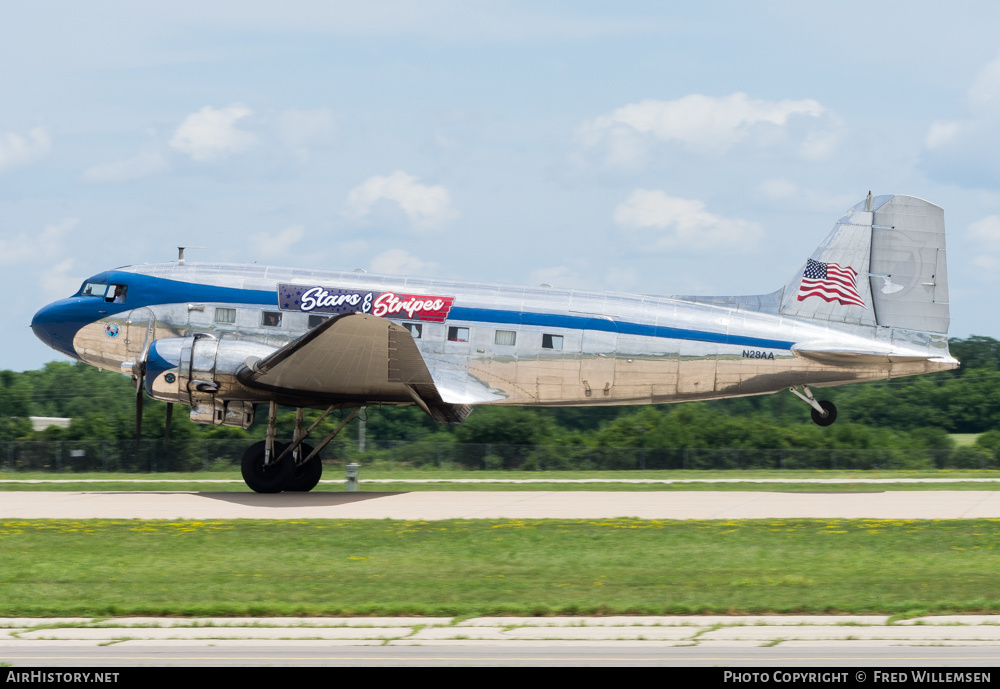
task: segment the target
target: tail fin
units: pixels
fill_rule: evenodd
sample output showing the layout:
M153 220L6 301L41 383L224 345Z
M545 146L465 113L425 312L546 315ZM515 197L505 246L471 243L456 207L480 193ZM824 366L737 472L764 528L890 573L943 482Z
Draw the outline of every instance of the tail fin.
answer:
M940 207L911 196L894 195L873 197L869 197L850 209L839 221L810 259L783 290L780 309L781 315L868 326L878 326L946 335L950 321L947 283L944 217Z

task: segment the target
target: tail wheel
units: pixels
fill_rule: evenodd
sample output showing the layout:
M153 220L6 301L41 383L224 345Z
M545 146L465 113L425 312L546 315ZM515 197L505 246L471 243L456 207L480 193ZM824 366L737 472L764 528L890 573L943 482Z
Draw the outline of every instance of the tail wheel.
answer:
M322 465L320 456L318 455L305 463L294 467L292 477L284 488L285 491L309 492L318 484L322 474ZM313 447L303 442L298 449L299 456L306 457L313 452Z
M265 441L259 441L248 448L243 457L241 465L242 475L248 487L259 493L277 493L282 491L293 477L295 468L294 463L287 458L278 463L264 464L265 452ZM274 455L279 457L286 447L282 443L274 442Z
M837 417L837 410L835 406L832 402L825 400L819 400L818 403L826 412L826 416L821 415L817 410L813 409L811 415L813 422L820 426L826 427L834 423Z

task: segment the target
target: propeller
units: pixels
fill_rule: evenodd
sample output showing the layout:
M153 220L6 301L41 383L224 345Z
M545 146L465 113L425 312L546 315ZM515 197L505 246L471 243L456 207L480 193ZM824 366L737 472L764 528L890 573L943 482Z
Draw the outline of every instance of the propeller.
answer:
M136 448L140 448L144 402L144 379L146 371L146 359L148 351L148 345L142 354L142 358L134 363L132 367L132 377L135 383L136 393L135 410L135 426ZM173 411L173 403L167 401L165 420L163 448L168 449Z
M166 402L166 411L164 433L164 450L168 449L169 445L169 440L172 417L173 409L173 402Z
M132 375L136 388L136 449L138 450L140 446L144 397L144 379L146 372L148 355L153 339L153 328L151 320L146 326L146 338L141 353L132 366ZM131 315L128 322L132 323Z
M140 447L142 432L142 423L144 400L144 380L147 369L147 362L150 351L155 342L154 315L150 309L146 309L148 316L143 316L146 324L146 338L140 355L132 364L131 371L136 390L136 400L135 405L136 413L135 424L136 450ZM173 403L167 402L164 430L164 449L169 448L169 439L172 420ZM184 259L183 254L184 247L180 247L179 262L183 263ZM132 323L131 315L128 323ZM186 247L190 248L201 248L199 247Z
M136 450L140 447L142 424L142 418L144 402L144 394L143 387L146 365L144 359L135 363L133 367L133 377L136 387L136 399L135 403L136 413L135 421L136 429Z

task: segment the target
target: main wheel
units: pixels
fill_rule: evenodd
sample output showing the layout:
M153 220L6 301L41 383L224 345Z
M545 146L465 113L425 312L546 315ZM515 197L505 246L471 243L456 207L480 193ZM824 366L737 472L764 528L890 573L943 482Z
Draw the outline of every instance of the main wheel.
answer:
M832 402L825 400L820 400L819 403L827 413L825 417L820 414L817 410L813 409L811 413L813 422L821 426L825 427L834 423L837 417L837 410L835 406Z
M295 468L293 462L287 458L276 464L264 465L265 441L259 441L248 448L243 457L241 465L242 475L248 487L259 493L274 493L281 492L292 478ZM285 447L282 443L274 442L274 448L275 456L279 456L284 451Z
M318 484L322 474L322 465L320 456L318 455L304 464L295 466L292 477L283 490L287 491L309 492ZM307 457L312 453L313 449L310 445L304 443L298 448L299 456Z

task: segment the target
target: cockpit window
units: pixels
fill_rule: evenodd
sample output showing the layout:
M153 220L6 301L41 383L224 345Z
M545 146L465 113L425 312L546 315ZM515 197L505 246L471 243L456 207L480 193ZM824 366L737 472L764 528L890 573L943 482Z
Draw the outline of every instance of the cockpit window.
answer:
M79 296L92 296L99 297L104 296L107 288L107 283L90 282L86 282L82 288Z
M122 284L109 284L105 296L105 301L111 303L125 303L126 300L127 286Z

